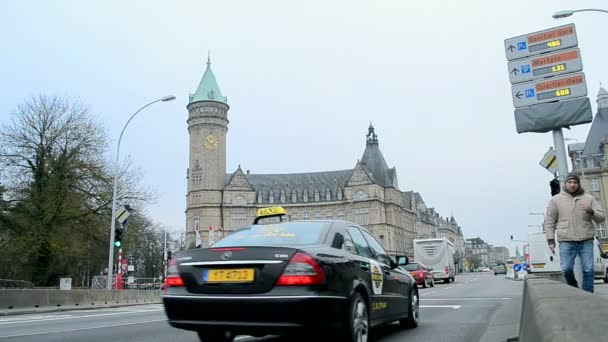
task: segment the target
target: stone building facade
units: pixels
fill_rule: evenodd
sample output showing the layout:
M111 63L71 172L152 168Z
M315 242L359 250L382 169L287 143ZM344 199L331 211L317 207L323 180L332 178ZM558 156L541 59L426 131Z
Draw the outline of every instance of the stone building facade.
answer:
M608 110L608 91L601 87L597 98L598 110L594 118L585 143L569 144L568 149L574 171L578 173L581 179L581 184L587 193L591 194L600 204L604 208L604 212L608 212ZM603 245L605 250L608 250L608 237L607 222L596 224L596 235Z
M252 224L257 209L270 206L280 206L286 209L292 220L339 219L355 222L368 228L392 255L404 255L413 256L413 245L419 220L434 216L423 206L418 207L412 191L404 192L399 189L396 169L389 167L380 149L379 139L374 127L370 124L364 142L364 151L353 168L331 171L284 174L254 174L239 167L228 174L226 168L226 137L229 121L229 105L226 97L222 95L208 60L206 69L195 93L191 95L187 107L189 115L187 121L190 140L189 166L187 173L186 237L188 246L192 248L195 243L195 229L200 232L203 248L209 244L209 231L215 231L214 236L220 237ZM423 226L436 233L436 224L435 228Z

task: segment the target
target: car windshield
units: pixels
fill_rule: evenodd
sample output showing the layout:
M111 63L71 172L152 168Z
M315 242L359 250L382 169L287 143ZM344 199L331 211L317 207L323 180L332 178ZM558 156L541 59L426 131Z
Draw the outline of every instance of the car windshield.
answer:
M283 223L259 225L253 225L238 231L222 239L211 247L254 246L283 246L319 244L326 232L328 224L324 222L291 222L287 223Z
M412 263L405 265L405 269L408 271L414 271L419 269L419 264L415 263Z

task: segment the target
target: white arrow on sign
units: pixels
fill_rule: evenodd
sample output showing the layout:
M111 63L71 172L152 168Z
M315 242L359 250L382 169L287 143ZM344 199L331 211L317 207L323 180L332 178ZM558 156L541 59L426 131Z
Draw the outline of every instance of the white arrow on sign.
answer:
M587 96L587 88L584 73L580 72L557 77L538 80L530 82L513 85L512 88L513 103L515 108L519 108L537 104Z
M580 51L577 47L573 49L565 50L533 57L512 61L508 63L509 76L511 84L526 82L542 78L581 71L583 67Z
M507 39L504 42L506 56L509 61L530 56L577 46L578 44L576 32L574 23L562 26Z

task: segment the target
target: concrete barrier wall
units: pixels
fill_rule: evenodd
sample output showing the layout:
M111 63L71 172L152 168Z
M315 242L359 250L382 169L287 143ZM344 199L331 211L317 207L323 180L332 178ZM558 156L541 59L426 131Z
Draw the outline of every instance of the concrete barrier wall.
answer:
M525 280L519 341L526 342L535 342L608 341L608 331L606 322L608 318L608 299L588 293L560 282L542 278L531 275Z
M88 308L138 304L161 303L161 290L150 291L136 290L124 290L120 291L112 290L91 290L77 289L64 291L56 289L6 289L0 291L0 312L18 311L30 309L45 308L81 307Z

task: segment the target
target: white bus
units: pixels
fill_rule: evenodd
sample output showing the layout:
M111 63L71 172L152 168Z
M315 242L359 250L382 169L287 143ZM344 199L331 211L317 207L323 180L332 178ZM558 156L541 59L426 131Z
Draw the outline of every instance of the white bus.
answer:
M417 239L413 241L414 245L414 261L425 264L431 268L431 272L435 280L443 280L447 283L455 280L455 268L454 255L455 251L454 244L446 238L436 238L432 239Z

